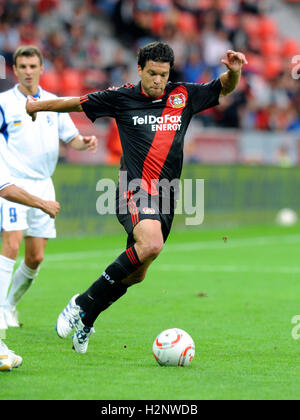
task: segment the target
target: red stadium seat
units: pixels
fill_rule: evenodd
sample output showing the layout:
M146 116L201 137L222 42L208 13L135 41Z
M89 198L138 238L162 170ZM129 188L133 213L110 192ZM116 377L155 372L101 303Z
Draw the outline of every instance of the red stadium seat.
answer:
M248 63L245 67L244 67L246 71L253 73L260 74L263 72L264 64L264 60L261 55L251 53L247 53L246 55Z
M197 26L196 21L194 16L189 13L182 12L178 14L177 25L177 27L180 32L187 33L196 33L197 31Z
M260 19L259 26L259 32L260 36L264 39L276 38L277 37L279 32L278 29L277 23L272 19L268 17L263 17Z
M266 80L271 80L277 77L283 70L284 64L280 58L269 58L271 59L266 59L264 64L263 75Z
M297 40L289 38L290 39L285 40L282 47L282 51L281 52L283 56L287 58L292 57L296 55L300 55L300 44Z
M268 39L261 42L261 51L264 56L271 57L276 57L280 55L281 53L282 46L280 42L278 40L274 39Z
M259 18L255 16L250 16L246 19L244 20L243 25L245 31L250 38L256 38L260 36L260 29L259 22Z
M76 69L71 68L67 68L63 73L61 79L62 94L66 96L76 96L81 94L83 87L82 80L82 76L80 71Z
M166 24L166 15L163 13L159 12L153 14L152 19L151 30L154 34L159 35L162 33L163 29Z
M48 70L43 73L40 80L40 85L41 83L42 88L53 93L58 94L59 94L61 89L60 88L61 84L60 79L57 72L53 70Z

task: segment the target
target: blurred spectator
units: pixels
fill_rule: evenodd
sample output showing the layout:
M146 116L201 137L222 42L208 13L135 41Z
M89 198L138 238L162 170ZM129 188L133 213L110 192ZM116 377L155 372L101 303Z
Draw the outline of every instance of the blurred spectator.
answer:
M128 74L129 68L128 64L125 59L124 55L124 51L122 48L118 48L115 52L112 62L107 66L104 69L107 74L109 82L109 85L114 86L119 86L124 84L128 82Z
M183 69L183 74L184 80L187 80L193 83L198 83L201 77L207 68L206 64L204 63L200 48L196 46L192 46L190 49L190 53L188 54L188 58Z
M214 78L217 78L220 72L219 70L221 66L220 61L224 56L224 52L228 50L234 48L228 38L228 33L223 29L219 29L214 32L205 32L203 40L203 56L205 63L213 72Z

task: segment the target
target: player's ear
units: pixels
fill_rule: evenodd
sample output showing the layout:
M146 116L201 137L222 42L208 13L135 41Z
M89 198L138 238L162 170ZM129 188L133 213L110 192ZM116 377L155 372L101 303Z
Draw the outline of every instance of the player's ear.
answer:
M45 66L41 65L40 74L41 76L44 72L44 67Z
M141 78L142 76L142 68L139 64L138 66L138 73Z

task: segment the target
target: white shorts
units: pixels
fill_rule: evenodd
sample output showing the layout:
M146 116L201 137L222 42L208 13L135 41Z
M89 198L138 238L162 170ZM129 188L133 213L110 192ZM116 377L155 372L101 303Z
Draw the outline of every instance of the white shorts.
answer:
M13 231L24 231L24 236L38 237L43 238L56 238L56 233L54 219L50 218L50 216L39 209L33 208L8 201L4 199L0 199L0 225L2 229L8 232ZM54 201L55 199L55 192L52 180L50 178L41 181L24 179L13 180L16 185L22 188L31 194L43 199Z

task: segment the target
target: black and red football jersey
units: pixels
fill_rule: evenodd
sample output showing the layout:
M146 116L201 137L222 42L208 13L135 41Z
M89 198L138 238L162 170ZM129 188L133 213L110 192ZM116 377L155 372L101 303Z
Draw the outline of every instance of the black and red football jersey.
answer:
M193 115L219 104L219 97L221 90L221 81L217 79L205 84L181 83L168 83L163 95L157 99L149 98L141 92L141 83L134 85L129 85L113 90L109 89L89 94L81 98L81 104L84 111L90 120L94 122L98 117L112 117L116 119L123 151L121 162L121 171L127 171L127 182L134 180L142 180L141 187L153 195L159 194L156 187L158 181L165 180L170 181L180 178L183 160L184 137Z

